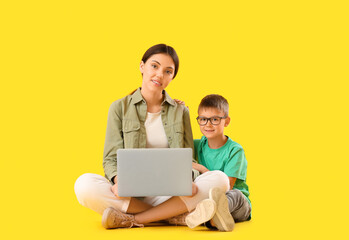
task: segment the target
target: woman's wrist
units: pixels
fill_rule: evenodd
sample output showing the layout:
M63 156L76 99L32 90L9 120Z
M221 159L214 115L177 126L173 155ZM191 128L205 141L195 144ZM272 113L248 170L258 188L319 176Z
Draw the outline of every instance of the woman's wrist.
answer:
M114 184L115 184L116 176L115 176L111 178L111 182Z

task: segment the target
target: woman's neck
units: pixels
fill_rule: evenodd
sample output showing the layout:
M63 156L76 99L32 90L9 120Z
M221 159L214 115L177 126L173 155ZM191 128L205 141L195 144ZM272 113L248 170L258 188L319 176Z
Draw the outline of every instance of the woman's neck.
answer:
M151 113L155 113L161 111L161 104L163 100L163 96L162 92L154 92L146 91L143 87L141 90L141 93L147 104L147 111Z

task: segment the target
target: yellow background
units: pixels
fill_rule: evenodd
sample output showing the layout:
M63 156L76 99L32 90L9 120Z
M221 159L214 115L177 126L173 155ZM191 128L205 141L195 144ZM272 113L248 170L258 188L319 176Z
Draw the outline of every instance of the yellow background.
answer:
M177 239L330 239L347 239L348 207L347 187L348 179L348 57L348 5L344 1L106 1L0 1L0 36L1 166L0 182L1 186L1 239L126 239L130 238ZM248 179L253 207L253 221L238 224L232 233L207 232L203 227L195 231L184 227L153 227L138 229L104 231L100 223L100 216L78 204L73 191L73 183L79 175L88 172L103 174L102 157L108 108L113 101L126 95L142 84L139 69L140 59L147 48L158 43L167 43L177 50L180 60L179 74L167 89L172 97L184 100L189 107L194 137L198 139L201 135L195 121L197 105L205 94L216 93L225 96L230 103L231 123L225 133L244 147L248 163Z

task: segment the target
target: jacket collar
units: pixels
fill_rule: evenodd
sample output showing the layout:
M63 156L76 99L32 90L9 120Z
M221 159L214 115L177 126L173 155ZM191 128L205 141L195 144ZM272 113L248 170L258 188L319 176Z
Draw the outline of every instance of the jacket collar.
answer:
M141 88L139 87L131 96L131 102L132 104L136 104L142 101L146 102L145 101L141 94ZM175 101L171 98L165 90L163 92L164 96L164 100L163 100L162 104L165 102L169 103L169 104L174 106L175 105Z

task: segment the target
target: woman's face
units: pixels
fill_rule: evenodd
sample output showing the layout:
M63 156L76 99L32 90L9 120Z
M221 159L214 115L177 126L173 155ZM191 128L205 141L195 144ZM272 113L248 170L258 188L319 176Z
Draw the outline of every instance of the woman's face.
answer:
M168 54L158 53L160 54L155 54L150 57L144 64L143 60L140 65L140 70L143 76L142 90L153 91L161 91L166 88L173 78L175 69L175 65L172 58Z

